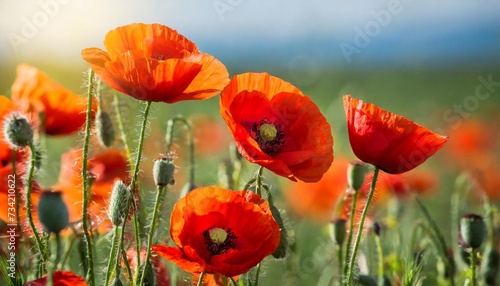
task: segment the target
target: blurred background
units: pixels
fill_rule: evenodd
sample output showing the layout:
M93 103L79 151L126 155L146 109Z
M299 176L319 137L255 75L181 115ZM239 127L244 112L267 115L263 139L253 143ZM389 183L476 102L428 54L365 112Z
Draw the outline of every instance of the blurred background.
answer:
M267 72L280 77L298 87L317 103L331 125L334 136L336 157L354 159L347 138L341 95L347 94L376 104L383 108L405 116L442 134L449 134L462 130L468 120L479 120L491 136L497 143L500 136L500 1L460 1L362 0L358 1L236 0L204 0L85 1L63 0L15 1L0 0L0 93L9 96L18 63L27 63L37 67L74 92L84 95L83 74L88 67L79 54L86 47L103 47L104 36L111 29L134 22L159 23L172 27L197 44L200 50L213 55L226 65L231 76L248 71ZM166 120L179 112L188 117L196 115L199 124L209 122L209 130L200 129L200 139L213 144L206 154L226 152L230 137L218 113L218 98L214 97L203 104L192 102L181 102L174 105L155 104L153 129L165 130ZM447 146L421 168L440 171L441 184L436 186L435 199L428 202L432 210L443 212L436 221L449 226L448 215L449 197L455 177L461 172L450 159ZM48 138L48 158L51 163L41 181L46 185L55 184L59 170L59 156L70 149L80 137ZM326 241L322 228L291 222L296 228L297 242L305 242L301 258L311 258L317 248L307 243L312 240L321 243ZM199 185L217 182L217 166L221 157L207 156L197 164ZM148 145L150 158L154 158L164 147L163 134L152 131ZM305 277L294 277L302 283L289 285L314 285L321 273L319 265ZM131 105L132 123L139 110ZM247 176L252 176L255 166L249 166ZM491 150L498 156L498 147Z

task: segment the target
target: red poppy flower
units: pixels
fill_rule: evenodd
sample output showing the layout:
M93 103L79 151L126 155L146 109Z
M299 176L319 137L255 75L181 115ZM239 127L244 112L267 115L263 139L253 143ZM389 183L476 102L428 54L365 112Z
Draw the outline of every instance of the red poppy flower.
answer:
M82 51L82 57L102 80L111 87L121 92L140 100L153 101L159 101L169 103L185 100L205 99L216 95L228 82L228 73L224 65L211 55L200 52L195 44L169 27L158 24L149 24L135 23L125 26L119 27L111 31L105 36L104 45L107 51L96 48L87 48Z
M100 154L90 157L87 166L89 174L94 178L91 187L91 196L89 208L89 215L91 215L94 223L100 226L98 230L103 231L109 230L112 226L106 214L111 191L116 180L120 179L127 182L128 174L128 161L124 152L112 149L108 149ZM63 192L63 198L68 208L70 216L70 222L74 222L81 219L82 209L82 187L83 181L81 176L82 156L82 149L73 149L62 156L61 170L58 183L50 189Z
M87 284L84 278L73 273L68 271L55 271L53 274L53 286L86 286ZM42 276L44 277L38 279L27 282L24 286L46 286L48 282L47 279L47 275Z
M364 102L346 95L344 98L344 107L346 115L350 144L356 156L363 161L375 165L385 172L393 174L403 173L413 169L425 161L442 147L447 142L447 137L439 135L424 127L401 116L384 110L372 104Z
M300 180L307 182L317 182L329 168L333 160L333 139L330 126L318 108L309 97L302 94L297 88L282 80L265 73L245 73L234 77L221 94L220 103L220 110L233 136L239 151L248 161L261 165L277 174L288 178L293 181Z
M231 277L247 272L264 258L276 249L280 241L280 228L273 218L268 203L251 191L241 191L237 192L215 187L203 187L194 190L178 201L175 205L171 215L171 227L170 232L173 242L178 246L154 245L152 250L166 259L175 263L181 268L191 273L201 273L220 274Z
M17 108L23 112L27 113L31 113L33 118L37 118L39 113L43 113L44 123L42 128L46 134L53 135L64 135L73 133L81 129L85 122L86 117L85 112L87 108L87 102L84 98L72 92L50 79L47 75L36 68L25 64L20 64L17 69L17 76L11 88L12 99ZM93 101L93 109L95 110L97 106Z

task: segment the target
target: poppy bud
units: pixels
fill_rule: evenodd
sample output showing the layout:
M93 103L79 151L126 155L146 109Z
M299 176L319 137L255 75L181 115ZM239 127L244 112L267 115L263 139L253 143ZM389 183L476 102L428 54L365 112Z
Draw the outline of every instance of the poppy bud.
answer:
M174 179L173 177L175 169L175 166L172 159L163 157L162 158L156 159L154 163L153 170L153 178L156 185L162 187L172 183Z
M382 230L382 226L377 222L373 222L371 228L373 232L375 235L380 236L380 234Z
M483 219L480 215L475 214L467 214L462 217L460 221L460 233L463 240L469 247L473 249L477 249L481 246L485 239L487 234L486 225Z
M100 109L97 111L95 123L97 135L100 144L104 147L110 147L115 139L115 132L111 118L108 113Z
M113 224L113 225L118 226L122 224L127 214L125 213L128 201L130 198L130 192L129 188L125 185L123 181L117 180L114 185L111 195L108 213L109 217Z
M44 228L46 232L51 233L58 233L67 227L69 223L69 215L67 207L62 198L62 193L58 191L48 191L42 193L39 200L38 205L38 211L39 219Z
M495 248L490 245L488 245L484 252L482 266L482 275L487 285L496 285L496 279L498 272L500 264L500 254Z
M360 274L357 279L358 279L358 283L361 285L370 286L377 286L377 280L371 276L362 274Z
M280 212L276 206L271 204L270 207L271 212L273 217L277 223L280 229L280 242L278 246L274 252L272 253L273 257L278 258L276 259L284 258L286 255L287 250L288 246L288 235L286 229L285 229L283 220L281 216Z
M25 115L17 112L13 112L6 120L5 119L3 128L5 137L10 145L14 146L12 147L23 148L32 145L34 136L32 127L28 121Z
M346 219L340 218L336 218L338 219L335 219L329 224L330 236L333 242L334 241L338 246L342 245L345 240L346 234L346 223L347 223Z
M356 191L357 191L363 186L365 179L366 176L370 170L368 169L370 169L368 165L362 162L352 162L348 165L347 178L349 187Z

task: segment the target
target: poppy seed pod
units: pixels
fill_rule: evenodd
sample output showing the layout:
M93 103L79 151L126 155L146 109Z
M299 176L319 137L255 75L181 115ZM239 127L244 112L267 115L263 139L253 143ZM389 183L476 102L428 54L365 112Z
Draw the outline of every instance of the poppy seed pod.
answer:
M486 225L484 221L482 216L476 214L467 214L462 217L460 221L460 233L463 240L469 247L473 249L477 249L481 246L485 239L487 235Z
M118 226L122 224L127 214L125 213L127 204L130 197L130 191L128 187L124 183L122 180L117 180L114 185L111 195L109 207L108 212L109 217L113 224L113 225Z
M100 109L98 109L96 116L95 123L97 135L99 142L103 147L110 147L115 139L115 132L111 118L108 113Z
M175 169L175 166L172 159L170 158L160 158L155 160L153 168L153 178L156 185L162 187L172 183L174 178L173 177Z
M343 244L345 240L346 234L346 226L347 220L343 218L337 218L332 221L329 225L329 230L331 239L339 246Z
M356 191L357 191L363 186L365 179L366 176L370 170L369 165L366 164L358 161L359 162L351 162L348 166L347 175L347 179L349 187Z
M5 136L10 145L14 146L12 147L23 148L29 146L33 144L33 129L25 115L17 112L13 112L6 120L5 119L3 128Z
M44 228L46 232L51 233L58 233L67 227L69 223L69 213L67 207L62 198L62 193L57 191L48 191L41 194L38 204L38 211L39 219Z

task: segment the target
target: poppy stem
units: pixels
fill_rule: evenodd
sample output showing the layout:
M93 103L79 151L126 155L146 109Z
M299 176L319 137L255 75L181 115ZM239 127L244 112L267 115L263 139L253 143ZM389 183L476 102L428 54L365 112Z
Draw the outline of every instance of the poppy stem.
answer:
M262 180L262 176L264 168L265 167L260 166L256 176L256 192L261 198L262 196L262 184L263 184Z
M170 152L171 148L173 144L173 137L175 122L179 122L183 123L187 130L187 134L188 138L190 166L189 167L189 181L191 185L194 185L195 177L195 147L192 129L190 122L185 118L181 115L177 115L177 116L169 120L167 123L166 139L167 145L167 152Z
M349 262L348 275L347 282L349 286L351 286L353 280L354 266L356 259L356 257L363 231L364 224L370 203L373 197L378 176L379 171L379 167L375 166L373 177L370 188L370 191L368 195L367 200L362 213L361 218L356 237Z
M238 284L232 277L228 277L231 281L234 286L238 286Z
M254 280L253 286L258 286L259 284L260 272L261 268L261 264L260 262L257 266L257 270L255 276L255 282Z
M455 273L456 271L454 261L454 257L449 255L448 249L444 238L436 223L432 218L432 217L422 202L416 197L414 198L423 214L429 224L433 234L439 245L440 253L445 264L446 269L446 273L449 277L452 286L455 284L454 280Z
M376 246L377 250L378 262L378 280L379 285L384 285L384 275L385 277L384 270L384 259L382 246L380 237L381 236L376 234L375 237Z
M136 245L136 255L137 263L135 276L133 281L137 281L138 270L140 265L140 246L141 248L139 228L137 216L138 216L138 208L134 197L137 181L144 143L144 140L147 127L147 121L152 101L147 101L142 115L143 119L139 135L138 144L136 151L136 156L132 172L132 176L129 188L132 193L127 203L126 211L127 217L133 205L134 211L132 217L134 229L134 233ZM119 245L123 247L124 232L123 230L121 235ZM122 227L124 230L127 219L124 219Z
M349 234L347 240L345 251L346 251L346 257L348 256L348 252L351 248L354 230L354 221L355 213L357 202L359 192L355 190L354 189L354 194L352 200L351 207L351 211L349 221ZM348 262L343 265L343 273L344 277L343 278L347 277L348 266Z
M197 283L197 286L202 286L203 284L203 279L205 275L205 274L204 270L203 273L202 271L199 277L199 279Z
M140 282L138 285L143 285L145 279L148 262L150 258L151 254L151 249L155 232L157 216L159 212L161 203L162 201L163 193L166 188L165 186L157 186L157 195L154 207L152 220L151 220L149 236L148 237L147 252L143 268L141 277Z
M113 103L115 110L117 120L121 138L125 148L127 157L129 162L132 160L131 150L129 146L127 135L125 131L123 120L120 108L119 96L117 92L114 93Z
M34 172L36 161L36 152L33 143L29 145L31 159L27 178L26 183L27 181L26 194L26 200L25 205L28 221L29 224L35 238L36 243L38 248L40 252L40 260L44 266L47 259L45 249L40 238L37 230L34 224L31 210L32 208L31 198L31 194L33 186L33 182Z
M118 226L114 226L114 231L112 240L112 244L110 249L110 253L109 257L108 262L105 279L105 286L108 286L111 275L112 263L114 260L116 253L116 248L117 240L119 236L119 230Z
M88 220L88 215L87 210L89 202L91 196L88 176L87 171L88 152L91 133L92 105L92 100L94 92L94 72L91 68L89 71L88 78L87 105L83 150L82 161L82 170L81 175L83 179L82 204L82 224L86 245L86 257L88 264L88 277L90 286L95 286L94 268L93 261L94 256L92 243L93 239L89 229Z
M476 263L477 255L477 250L473 248L472 249L470 255L470 260L471 278L471 286L477 286L477 282L476 267L477 261Z

